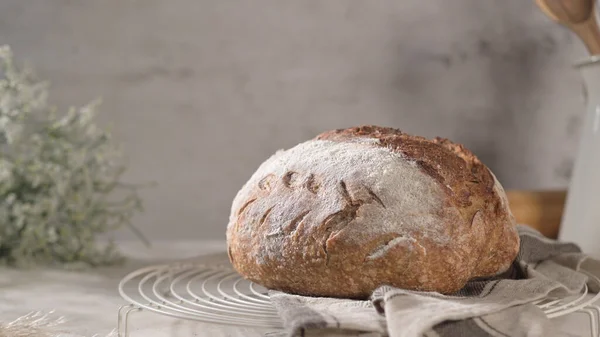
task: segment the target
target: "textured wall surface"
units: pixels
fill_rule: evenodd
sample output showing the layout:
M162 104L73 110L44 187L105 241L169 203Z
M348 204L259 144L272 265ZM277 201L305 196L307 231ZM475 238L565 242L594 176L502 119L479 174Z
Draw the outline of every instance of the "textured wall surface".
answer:
M442 136L466 144L490 166L506 188L550 188L566 186L583 115L580 75L570 65L586 55L578 40L542 15L532 1L510 0L503 1L457 0L403 1L323 0L200 0L102 0L0 0L0 44L10 44L19 58L34 65L39 75L52 81L52 102L62 107L79 105L101 96L103 103L99 121L113 127L130 159L129 181L156 181L160 185L144 192L147 210L135 221L150 237L223 237L232 198L256 167L277 149L290 147L324 130L361 124L380 124L427 136Z

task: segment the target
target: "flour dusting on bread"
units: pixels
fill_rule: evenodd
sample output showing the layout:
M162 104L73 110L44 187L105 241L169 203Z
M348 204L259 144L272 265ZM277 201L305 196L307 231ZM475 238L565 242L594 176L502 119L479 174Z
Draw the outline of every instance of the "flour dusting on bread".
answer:
M417 241L413 238L403 236L399 236L379 247L369 255L368 254L367 259L375 259L383 257L387 254L388 251L398 245L405 245L411 249L412 249L412 244Z
M256 202L249 206L255 208L254 212L263 214L273 207L286 210L288 214L301 214L308 211L315 224L320 223L333 214L342 210L349 199L353 200L372 201L360 216L361 220L359 224L350 223L344 230L356 232L357 238L388 233L410 236L414 231L439 243L449 241L438 218L427 214L434 214L442 205L441 194L435 192L438 188L435 181L429 176L422 173L414 162L401 155L380 147L373 146L378 140L365 141L364 137L361 141L344 143L321 140L311 140L298 145L288 150L278 152L262 164L235 198L232 209L233 216L252 197L260 181L266 177L273 176L278 185L272 188L280 190L277 199L270 202ZM316 196L305 188L302 183L310 177L319 181L319 188ZM284 183L292 172L295 177L297 188L291 188ZM273 210L266 216L285 218ZM285 223L272 218L272 226L280 226ZM270 228L269 233L279 232L282 228ZM267 240L276 240L277 236L272 236ZM346 192L339 186L345 186ZM285 193L289 198L282 197ZM310 204L306 199L310 197Z

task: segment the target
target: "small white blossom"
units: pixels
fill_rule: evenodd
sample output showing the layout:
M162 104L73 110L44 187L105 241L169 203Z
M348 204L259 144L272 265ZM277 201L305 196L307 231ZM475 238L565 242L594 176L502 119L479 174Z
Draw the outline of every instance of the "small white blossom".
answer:
M9 181L12 177L12 173L13 165L12 163L4 159L0 159L0 183L10 183Z

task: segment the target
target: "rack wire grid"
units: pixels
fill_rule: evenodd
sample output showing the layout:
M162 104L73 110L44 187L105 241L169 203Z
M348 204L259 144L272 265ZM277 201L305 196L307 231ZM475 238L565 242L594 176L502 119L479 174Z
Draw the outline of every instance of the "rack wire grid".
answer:
M228 261L205 263L190 261L183 261L176 263L151 266L134 271L123 278L118 287L119 293L129 304L121 307L118 312L117 333L119 337L129 337L129 317L131 313L144 310L179 319L226 325L278 329L283 329L283 324L267 294L267 289L243 279L231 266ZM564 298L545 298L534 303L543 310L550 319L569 314L583 314L589 317L590 331L592 337L599 337L600 307L593 304L600 299L600 292L591 297L586 286L580 294ZM589 279L600 287L600 279L588 273Z

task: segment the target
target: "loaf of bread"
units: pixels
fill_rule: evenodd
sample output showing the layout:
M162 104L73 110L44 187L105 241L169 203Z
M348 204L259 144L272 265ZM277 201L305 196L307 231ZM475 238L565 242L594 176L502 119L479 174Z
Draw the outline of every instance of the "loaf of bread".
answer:
M267 288L303 295L352 298L366 298L379 286L388 285L410 290L433 291L447 294L459 291L470 279L496 275L508 269L518 252L519 239L503 188L488 168L463 146L438 138L432 140L403 133L396 129L373 126L363 126L326 132L285 151L279 151L263 163L237 194L233 202L227 232L228 253L232 265L243 277Z

